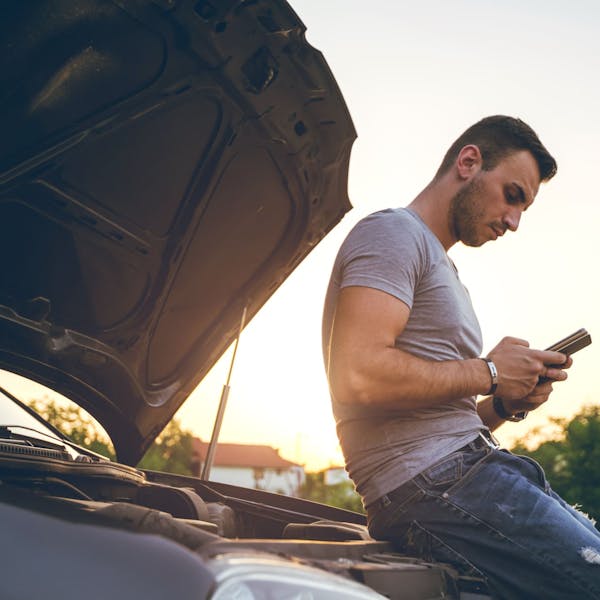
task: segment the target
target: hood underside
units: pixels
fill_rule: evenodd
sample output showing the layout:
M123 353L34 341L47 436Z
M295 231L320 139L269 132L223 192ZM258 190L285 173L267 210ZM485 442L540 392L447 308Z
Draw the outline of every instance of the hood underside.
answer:
M0 367L30 377L76 400L105 426L123 463L135 464L198 383L235 338L245 306L250 319L302 259L351 207L347 195L348 160L355 133L341 94L321 54L305 42L303 24L284 1L52 0L30 3L19 0L4 3L1 23L0 121Z

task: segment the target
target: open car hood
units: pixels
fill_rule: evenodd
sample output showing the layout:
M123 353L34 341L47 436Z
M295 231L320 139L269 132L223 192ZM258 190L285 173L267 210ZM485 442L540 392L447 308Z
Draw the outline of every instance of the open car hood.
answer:
M322 55L305 42L303 24L283 0L113 0L50 0L32 3L16 0L3 4L0 100L0 367L36 380L76 400L108 430L121 462L135 464L198 383L235 338L245 306L250 319L302 259L351 207L347 195L348 160L355 134L346 106Z

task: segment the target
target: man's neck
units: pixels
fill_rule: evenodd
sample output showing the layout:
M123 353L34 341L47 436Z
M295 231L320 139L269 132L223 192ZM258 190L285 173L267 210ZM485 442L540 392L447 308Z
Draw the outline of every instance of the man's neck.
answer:
M452 231L449 218L450 206L453 198L456 192L455 185L445 177L443 176L439 179L435 179L424 188L408 206L412 210L420 216L423 221L437 237L446 251L457 242Z

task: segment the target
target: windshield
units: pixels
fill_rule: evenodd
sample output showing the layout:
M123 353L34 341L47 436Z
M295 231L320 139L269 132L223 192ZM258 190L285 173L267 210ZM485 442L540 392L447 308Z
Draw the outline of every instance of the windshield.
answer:
M65 452L64 458L69 458L76 460L81 454L72 447L52 429L35 417L11 397L4 390L0 389L0 438L10 439L11 443L15 440L27 440L27 445L35 447L39 446L45 446L49 443Z
M27 439L28 443L37 445L36 440L42 445L54 444L61 447L74 459L81 458L82 453L94 457L111 458L112 445L105 432L93 418L80 407L65 397L44 386L9 372L0 370L0 426L9 429L0 438ZM98 438L103 442L99 446L92 443Z
M57 434L40 420L36 418L9 397L0 391L0 426L19 426L25 428L30 431L32 437L35 437L34 430L42 435L49 436L54 439L57 439Z

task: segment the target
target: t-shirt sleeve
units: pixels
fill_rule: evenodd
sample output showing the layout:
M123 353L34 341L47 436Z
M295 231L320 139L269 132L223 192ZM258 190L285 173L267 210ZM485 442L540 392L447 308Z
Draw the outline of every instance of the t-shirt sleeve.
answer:
M397 298L412 308L415 290L422 270L427 258L421 232L402 215L375 213L360 221L349 234L341 248L340 255L342 262L340 288L354 286L365 286L383 291Z

